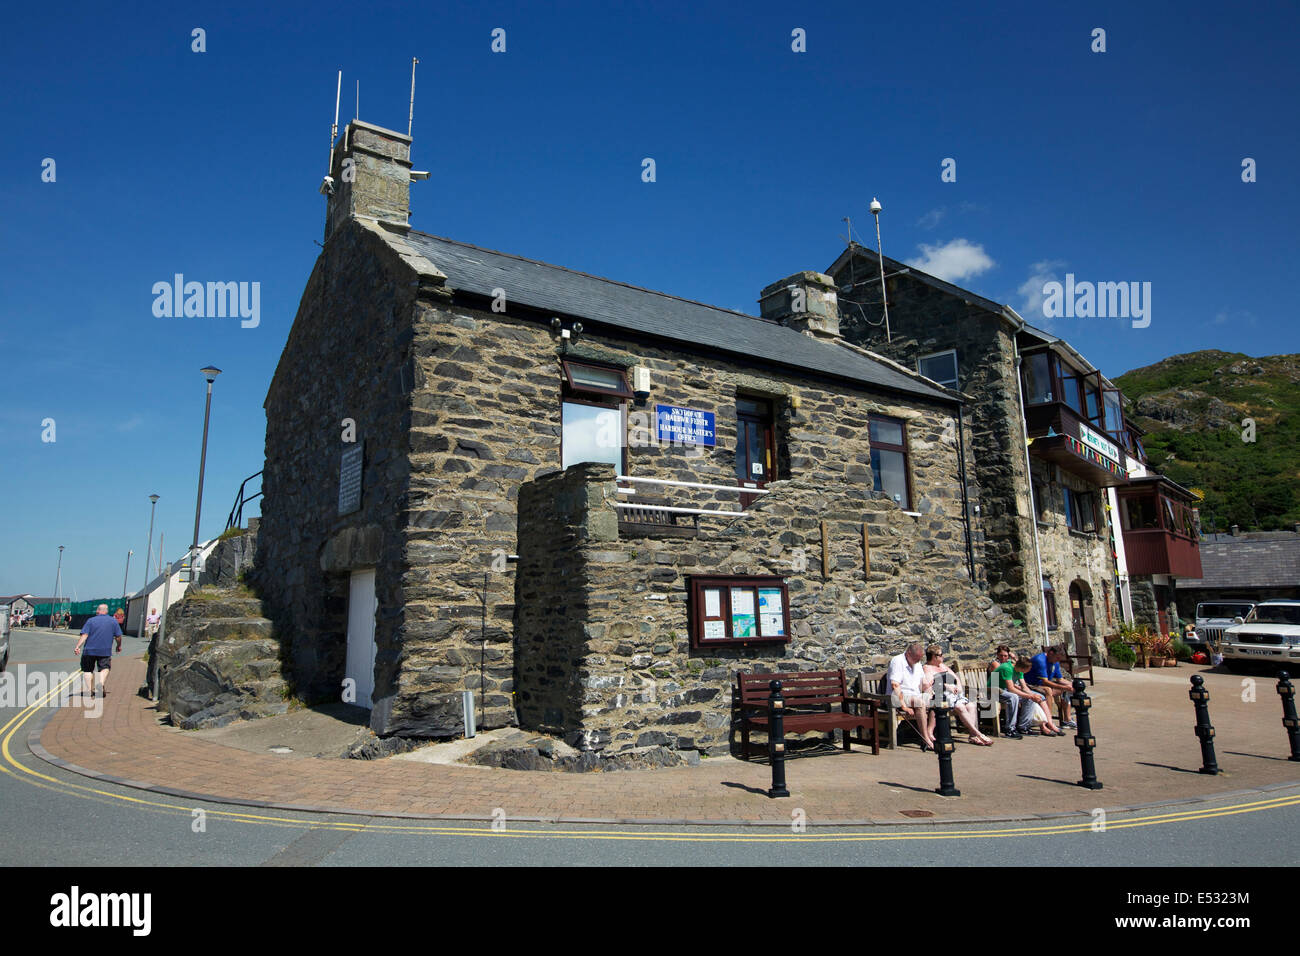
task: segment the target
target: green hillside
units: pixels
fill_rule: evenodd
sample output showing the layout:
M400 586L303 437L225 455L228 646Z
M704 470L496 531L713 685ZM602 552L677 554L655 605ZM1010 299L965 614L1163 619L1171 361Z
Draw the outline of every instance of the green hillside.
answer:
M1292 354L1255 358L1242 354L1207 350L1172 357L1113 379L1129 402L1126 415L1147 433L1144 439L1151 466L1181 484L1204 491L1205 499L1200 506L1204 530L1238 524L1242 530L1271 530L1300 522L1300 356ZM1243 420L1255 421L1254 442L1242 440L1250 437Z

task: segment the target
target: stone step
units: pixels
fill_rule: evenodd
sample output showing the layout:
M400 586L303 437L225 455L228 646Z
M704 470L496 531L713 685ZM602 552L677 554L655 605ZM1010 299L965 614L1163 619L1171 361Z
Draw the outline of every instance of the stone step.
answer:
M168 628L168 636L179 642L190 644L218 641L273 641L274 628L271 622L264 618L219 618L215 619L192 619L177 626Z
M262 602L258 598L244 596L232 591L229 595L194 597L187 597L181 601L174 611L169 612L169 622L174 618L185 620L192 618L214 619L219 618L260 618L263 614Z

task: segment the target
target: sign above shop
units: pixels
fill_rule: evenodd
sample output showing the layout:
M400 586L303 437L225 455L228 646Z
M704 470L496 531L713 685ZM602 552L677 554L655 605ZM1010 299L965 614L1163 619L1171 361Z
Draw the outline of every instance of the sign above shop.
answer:
M1121 460L1119 449L1115 444L1080 422L1079 424L1080 440L1084 444L1101 453L1112 461L1117 463Z
M694 409L663 405L656 405L657 436L660 442L712 446L716 445L714 413Z

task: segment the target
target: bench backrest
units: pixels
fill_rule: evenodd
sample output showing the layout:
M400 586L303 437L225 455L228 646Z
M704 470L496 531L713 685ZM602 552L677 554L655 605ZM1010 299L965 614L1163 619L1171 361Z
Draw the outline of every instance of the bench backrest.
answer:
M772 680L780 680L782 684L781 692L787 708L840 705L847 695L843 669L835 671L785 673L737 673L737 689L741 704L761 704L767 701L771 693L769 685Z
M990 697L990 679L993 675L988 672L983 666L973 666L968 668L963 668L959 673L966 696L973 701L986 700Z

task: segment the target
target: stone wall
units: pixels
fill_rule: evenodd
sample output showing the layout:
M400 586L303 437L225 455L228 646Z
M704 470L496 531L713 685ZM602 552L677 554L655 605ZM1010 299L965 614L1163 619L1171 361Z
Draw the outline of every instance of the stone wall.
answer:
M255 564L259 519L251 518L248 527L237 534L222 537L204 563L204 570L199 573L197 585L201 587L234 588L240 585L245 571L251 571Z
M410 443L412 471L408 537L406 664L423 668L429 682L411 683L449 697L467 689L486 694L483 719L488 727L511 722L517 669L511 656L516 611L505 556L517 549L516 506L520 486L561 466L561 357L649 368L652 389L648 401L629 404L626 439L630 475L735 486L736 395L764 397L774 402L778 478L793 475L871 483L868 416L877 412L906 420L912 449L913 509L925 515L961 516L961 501L952 410L940 404L887 396L721 358L706 359L587 330L576 343L559 341L545 324L515 312L494 313L456 301L422 297L415 325L417 376ZM654 439L654 404L666 404L713 411L716 416L716 447L668 445ZM673 505L736 507L737 494L672 490ZM482 621L485 574L488 592L486 629ZM953 522L958 547L965 547L959 520Z
M1034 461L1033 475L1044 498L1040 505L1044 517L1037 526L1042 575L1051 581L1055 595L1057 631L1049 636L1052 643L1063 643L1071 639L1071 607L1069 595L1070 586L1077 583L1094 617L1088 636L1094 660L1099 662L1105 659L1105 637L1116 632L1119 618L1112 587L1114 562L1111 554L1112 512L1107 508L1109 497L1101 490L1066 472L1060 472L1061 483L1047 479L1057 471L1044 462ZM1070 530L1065 516L1063 486L1082 492L1096 492L1096 533L1086 533Z
M308 700L339 699L346 651L346 605L349 570L375 566L378 603L376 701L391 696L402 651L398 634L404 623L405 508L410 466L406 454L414 365L411 349L410 309L415 295L410 274L375 233L353 222L332 234L314 267L265 402L267 421L259 543L255 579L286 648L287 674L296 695ZM350 515L337 514L342 451L355 446L343 438L352 437L364 448L361 509ZM347 434L345 418L353 421L355 434Z
M1034 516L1022 416L1014 334L1008 322L986 307L903 274L887 278L892 342L886 342L881 317L879 284L859 286L854 292L841 294L843 335L915 370L919 357L956 348L960 391L970 397L971 442L968 446L972 494L982 508L976 520L980 567L990 596L1014 618L1023 621L1033 644L1046 642L1041 588L1034 556ZM847 263L834 277L841 287L875 274L875 263L858 258L852 273Z
M619 536L614 505L618 496L610 465L577 465L524 486L521 497L516 625L518 710L524 727L563 734L569 744L606 753L657 745L716 754L728 752L731 720L730 690L738 670L819 670L846 667L851 682L860 670L875 670L911 642L939 643L950 650L950 663L986 662L998 643L1025 644L1009 617L969 582L959 516L949 507L911 515L871 487L869 475L807 475L769 485L772 490L738 518L712 518L695 539ZM691 648L687 579L699 575L779 575L787 580L792 636L787 644ZM829 573L823 576L821 523L828 531ZM943 448L944 467L952 468L952 448ZM864 524L869 544L870 570L863 549ZM943 446L938 433L925 436L937 448Z

